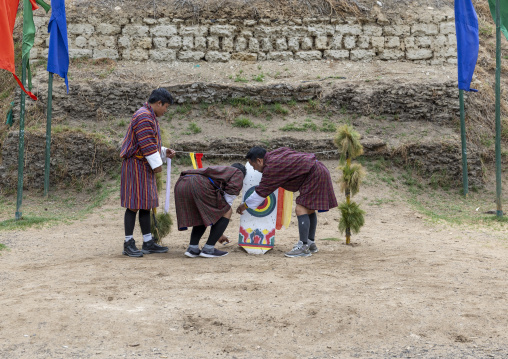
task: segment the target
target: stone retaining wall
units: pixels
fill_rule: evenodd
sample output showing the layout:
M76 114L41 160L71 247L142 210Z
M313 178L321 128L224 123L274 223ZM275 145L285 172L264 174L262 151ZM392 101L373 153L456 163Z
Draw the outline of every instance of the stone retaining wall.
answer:
M409 61L435 64L456 63L456 43L454 17L453 12L423 16L419 19L385 21L363 19L361 24L357 18L294 19L283 24L273 19L247 20L203 20L198 24L192 24L189 20L162 18L131 18L109 14L106 20L95 16L68 18L69 53L72 58L83 57L141 61L148 60L160 61L221 62L232 60L257 61L270 60L282 61L293 60L319 60L323 59L356 61L377 59L382 60ZM48 44L47 24L49 16L34 16L35 25L39 28L31 54L31 58L47 58Z
M451 123L455 117L459 116L458 92L453 81L411 84L400 84L380 81L375 83L340 83L331 88L324 88L319 84L314 83L294 85L284 83L269 85L233 85L198 82L194 83L165 86L174 96L177 103L224 103L231 99L240 98L247 98L260 103L286 103L290 101L305 102L312 99L318 99L323 103L327 103L337 110L346 110L352 113L381 116L400 121L413 121L418 120L439 123ZM107 83L91 81L74 85L68 96L62 86L53 90L53 116L71 118L81 120L125 117L129 118L148 97L151 85L146 83L126 82ZM37 94L40 100L35 105L45 106L47 86L41 86L42 91ZM20 105L16 104L14 108L16 117Z

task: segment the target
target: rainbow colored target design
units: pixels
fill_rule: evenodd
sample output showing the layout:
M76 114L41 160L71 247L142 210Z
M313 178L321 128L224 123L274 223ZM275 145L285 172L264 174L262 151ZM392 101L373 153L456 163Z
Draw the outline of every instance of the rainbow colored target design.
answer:
M247 212L251 214L252 216L257 217L264 217L269 215L276 209L277 205L276 200L276 196L272 192L265 200L264 202L260 204L257 208L253 209L251 208L247 208ZM248 190L246 192L244 196L244 202L255 190L255 185Z

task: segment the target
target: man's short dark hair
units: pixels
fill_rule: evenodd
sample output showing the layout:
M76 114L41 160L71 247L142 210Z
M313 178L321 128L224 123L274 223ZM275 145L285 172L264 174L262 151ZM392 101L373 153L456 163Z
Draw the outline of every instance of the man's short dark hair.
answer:
M246 169L244 165L240 163L234 163L230 166L238 169L243 173L244 177L246 176Z
M248 160L250 160L254 161L259 158L263 160L267 151L263 148L257 146L250 149L245 158Z
M174 100L171 94L164 88L158 88L152 92L148 100L148 103L152 104L161 101L162 105L168 103L173 106Z

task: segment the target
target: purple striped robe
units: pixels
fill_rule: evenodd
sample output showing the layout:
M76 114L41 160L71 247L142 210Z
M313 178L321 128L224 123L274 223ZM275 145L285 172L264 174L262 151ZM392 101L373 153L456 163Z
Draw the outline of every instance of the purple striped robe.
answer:
M330 174L327 168L320 162L316 158L314 154L297 152L289 148L283 147L273 151L267 152L264 158L264 164L261 181L256 188L256 193L260 196L266 198L279 187L292 192L299 191L299 195L296 199L296 203L313 210L327 211L331 208L337 207L337 203Z
M158 207L158 198L155 174L149 164L145 157L161 151L161 146L160 129L158 121L152 108L147 102L142 107L135 112L133 116L122 144L120 155L123 159L121 173L121 206L130 209L149 209Z

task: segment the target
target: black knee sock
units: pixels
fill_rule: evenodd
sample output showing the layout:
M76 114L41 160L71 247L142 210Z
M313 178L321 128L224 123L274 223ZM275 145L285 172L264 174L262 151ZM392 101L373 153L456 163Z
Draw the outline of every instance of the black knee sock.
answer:
M207 245L214 246L223 234L227 227L229 223L229 219L224 217L221 217L211 228L210 234L206 243Z
M134 228L135 226L136 212L129 210L131 209L126 209L124 217L124 222L125 236L132 236L133 234Z
M199 226L194 226L192 229L190 243L190 245L198 245L200 240L202 236L206 230L206 226L205 225L201 225Z
M312 241L315 241L315 236L317 224L317 217L316 212L313 212L313 213L309 215L310 223L308 239Z
M142 234L145 235L151 233L150 213L150 210L139 209L139 221L141 229Z
M310 220L308 213L303 215L297 216L299 232L300 237L300 241L304 243L305 244L307 244L309 236Z

